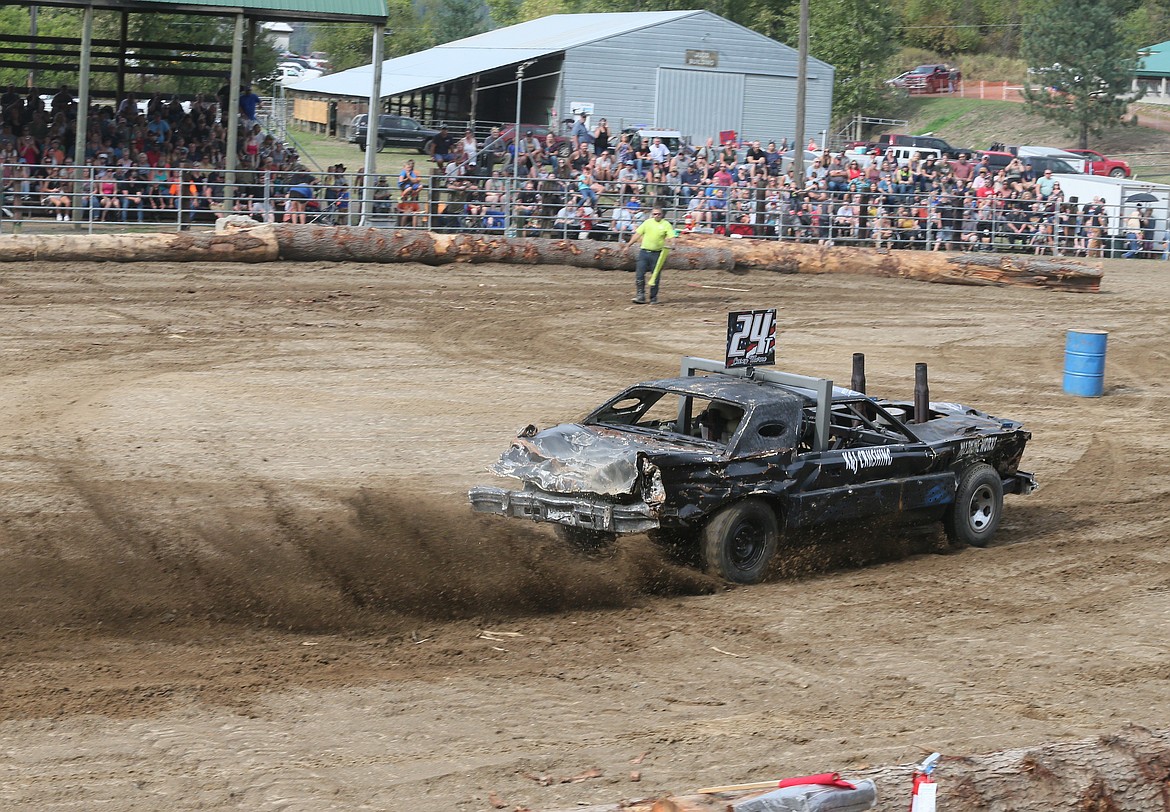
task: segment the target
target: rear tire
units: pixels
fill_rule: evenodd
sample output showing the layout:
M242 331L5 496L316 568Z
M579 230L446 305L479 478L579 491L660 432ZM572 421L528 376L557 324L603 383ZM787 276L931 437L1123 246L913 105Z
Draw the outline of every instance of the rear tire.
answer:
M953 541L976 547L986 547L996 532L1002 515L1003 499L1002 480L996 471L988 464L980 463L967 468L961 475L954 503L949 507L944 517L944 528L948 537Z
M749 585L759 583L763 578L778 548L779 526L775 512L760 499L748 499L725 508L716 513L702 530L702 545L705 570L732 583Z
M588 555L596 555L604 552L610 548L616 540L616 534L607 532L567 526L558 524L555 528L556 536L574 550L580 553Z

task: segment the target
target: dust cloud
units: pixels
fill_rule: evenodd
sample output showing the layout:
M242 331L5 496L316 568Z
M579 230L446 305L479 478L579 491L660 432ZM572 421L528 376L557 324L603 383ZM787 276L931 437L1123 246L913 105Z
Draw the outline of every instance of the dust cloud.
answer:
M49 525L8 521L0 546L5 563L0 575L0 591L12 597L0 613L10 632L49 628L101 627L110 630L142 624L212 622L297 631L334 632L392 625L408 619L497 618L631 605L650 596L710 593L720 585L701 573L668 561L645 537L624 539L602 557L586 558L566 547L540 525L474 515L468 506L431 497L362 490L338 500L334 510L309 509L290 496L252 482L235 486L235 498L193 510L154 510L108 484L72 482L83 508L51 519ZM258 493L263 507L229 507L242 489Z

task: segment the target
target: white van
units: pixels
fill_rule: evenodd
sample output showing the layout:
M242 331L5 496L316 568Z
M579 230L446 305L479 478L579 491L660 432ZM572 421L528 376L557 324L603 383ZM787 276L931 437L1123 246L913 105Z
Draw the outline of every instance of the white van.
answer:
M945 157L940 150L920 147L900 146L887 147L879 154L869 152L847 151L843 155L842 160L847 165L855 160L861 168L867 168L874 163L881 164L887 155L895 158L899 166L909 162L917 155L923 160L932 159L941 160Z

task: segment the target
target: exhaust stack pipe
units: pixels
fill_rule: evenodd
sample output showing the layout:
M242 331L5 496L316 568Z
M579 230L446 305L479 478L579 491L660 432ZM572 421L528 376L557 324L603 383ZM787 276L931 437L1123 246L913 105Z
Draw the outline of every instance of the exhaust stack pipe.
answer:
M927 378L927 363L916 363L915 368L914 413L914 423L923 424L929 420L929 390Z
M854 353L852 357L852 368L851 389L864 394L866 390L865 365L865 358L863 353Z

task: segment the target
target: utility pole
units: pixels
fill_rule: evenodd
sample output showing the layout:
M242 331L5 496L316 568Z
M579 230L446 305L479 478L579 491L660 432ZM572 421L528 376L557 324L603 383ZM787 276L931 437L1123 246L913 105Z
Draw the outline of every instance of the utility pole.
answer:
M809 0L800 0L796 105L795 140L793 163L795 178L801 189L804 185L804 168L806 101L806 93L808 77L807 65L809 56Z

